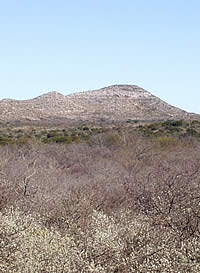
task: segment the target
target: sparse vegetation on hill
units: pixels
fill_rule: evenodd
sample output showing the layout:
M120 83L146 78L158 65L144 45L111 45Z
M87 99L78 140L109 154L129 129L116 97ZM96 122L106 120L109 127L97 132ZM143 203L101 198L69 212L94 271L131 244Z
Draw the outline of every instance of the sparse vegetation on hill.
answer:
M195 273L200 271L200 146L199 138L200 128L199 121L182 121L178 120L153 123L144 125L127 123L123 126L112 126L103 127L86 124L68 127L46 128L39 127L9 128L2 127L0 134L0 207L0 272L112 272L139 272L143 273L150 272Z
M137 128L145 134L145 135L150 136L156 136L171 135L181 137L187 136L191 136L200 137L200 121L195 120L191 121L187 121L179 120L176 121L172 120L166 120L168 121L158 122L153 123L146 125L139 125Z
M33 99L19 101L19 100L6 99L0 101L0 121L5 122L33 122L37 123L54 122L56 123L74 121L92 122L99 123L104 122L112 124L114 122L119 122L136 123L142 121L156 121L170 119L183 119L187 120L196 119L200 120L200 116L190 113L188 113L161 100L142 88L134 85L114 85L97 90L76 93L65 96L57 92L49 92Z
M96 126L89 124L88 125L84 124L82 125L78 124L72 127L68 126L54 127L55 128L47 127L44 128L40 126L36 127L32 126L33 127L26 126L17 128L17 127L10 128L8 127L0 127L0 145L11 144L23 144L32 142L43 143L63 143L67 144L79 142L88 142L93 141L94 138L98 136L100 137L109 143L116 142L120 141L123 137L124 132L128 132L131 134L138 134L156 140L168 139L180 141L184 138L191 136L200 139L200 121L195 120L191 121L187 121L179 120L175 121L171 120L166 120L168 121L149 123L141 123L140 125L133 123L134 124L125 123L127 124L108 125Z

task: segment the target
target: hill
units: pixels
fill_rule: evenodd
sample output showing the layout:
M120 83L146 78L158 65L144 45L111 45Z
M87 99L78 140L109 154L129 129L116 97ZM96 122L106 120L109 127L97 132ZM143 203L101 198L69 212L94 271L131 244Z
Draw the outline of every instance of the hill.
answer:
M55 121L65 122L70 120L88 122L104 122L108 123L130 121L160 121L169 119L174 120L183 119L187 120L192 119L199 119L200 116L183 110L168 104L144 89L135 85L114 85L100 89L76 93L65 96L58 92L50 92L29 100L22 100L4 99L0 101L0 121L3 122L26 121L39 122L43 121L50 122L57 122Z

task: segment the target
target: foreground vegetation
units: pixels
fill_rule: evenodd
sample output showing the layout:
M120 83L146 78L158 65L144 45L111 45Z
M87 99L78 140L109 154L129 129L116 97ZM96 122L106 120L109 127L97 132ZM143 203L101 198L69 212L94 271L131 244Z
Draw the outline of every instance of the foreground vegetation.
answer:
M53 129L42 132L33 128L29 130L33 132L28 141L20 142L14 141L0 146L1 163L0 168L0 272L116 272L174 272L200 272L200 147L197 122L171 124L160 123L144 125L133 128L97 128L86 126L71 130ZM183 128L183 130L169 133L164 125ZM56 137L73 137L77 137L71 141L54 141ZM13 141L20 134L25 135L28 131L13 133ZM194 129L198 134L189 134L188 129ZM37 133L41 135L39 140L33 138ZM80 134L86 135L83 139ZM147 135L146 129L150 130ZM9 132L4 130L4 134Z

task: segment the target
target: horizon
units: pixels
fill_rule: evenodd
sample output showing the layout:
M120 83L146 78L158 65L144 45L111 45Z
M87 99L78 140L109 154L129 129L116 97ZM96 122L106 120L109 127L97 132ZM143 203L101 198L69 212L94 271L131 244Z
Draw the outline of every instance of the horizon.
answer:
M85 91L96 90L112 85L125 84L140 86L167 103L192 113L200 113L199 101L200 97L200 91L198 78L200 73L200 56L199 52L200 44L199 30L200 26L200 2L196 0L185 2L178 0L171 0L166 3L162 3L158 0L153 0L147 3L143 0L107 1L103 0L99 3L89 0L79 3L48 0L41 1L37 0L24 3L11 0L2 3L0 13L1 46L0 55L1 60L0 67L1 83L0 100L8 98L17 100L30 99L55 90L64 95Z

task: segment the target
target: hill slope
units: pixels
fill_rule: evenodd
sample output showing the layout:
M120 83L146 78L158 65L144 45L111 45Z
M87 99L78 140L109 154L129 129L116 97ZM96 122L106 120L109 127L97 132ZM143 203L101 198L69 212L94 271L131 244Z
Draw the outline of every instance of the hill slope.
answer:
M57 92L50 92L30 100L19 100L5 99L0 101L0 121L4 122L15 121L39 121L44 120L48 121L65 120L88 121L93 122L114 122L131 120L150 121L173 119L190 119L194 118L199 119L199 115L192 114L170 105L142 88L134 85L113 85L102 89L77 93L65 96Z

